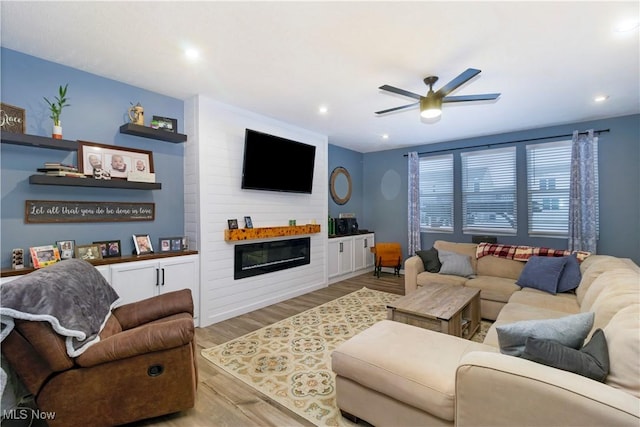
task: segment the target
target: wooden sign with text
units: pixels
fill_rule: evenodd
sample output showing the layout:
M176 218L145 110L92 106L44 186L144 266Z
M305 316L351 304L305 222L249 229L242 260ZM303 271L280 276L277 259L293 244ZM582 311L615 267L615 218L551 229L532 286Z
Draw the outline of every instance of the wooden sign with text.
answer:
M90 222L117 222L140 221L153 221L155 217L155 203L135 202L98 202L64 201L26 200L25 205L25 223L67 223Z
M0 129L6 132L25 133L25 110L21 108L0 102Z

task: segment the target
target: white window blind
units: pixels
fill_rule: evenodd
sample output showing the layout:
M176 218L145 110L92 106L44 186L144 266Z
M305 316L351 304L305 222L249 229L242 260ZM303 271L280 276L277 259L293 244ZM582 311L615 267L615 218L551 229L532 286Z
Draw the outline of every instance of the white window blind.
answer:
M568 237L568 223L570 180L571 148L571 140L536 144L526 146L527 166L528 212L528 231L530 236ZM594 151L595 159L597 164L597 142L595 142ZM598 174L596 165L595 175L598 182ZM596 195L598 190L596 185Z
M429 232L453 232L453 154L435 156L421 158L419 168L420 220L421 230Z
M462 166L462 198L463 220L463 233L486 233L514 235L517 233L516 160L516 147L508 147L463 153L461 154Z

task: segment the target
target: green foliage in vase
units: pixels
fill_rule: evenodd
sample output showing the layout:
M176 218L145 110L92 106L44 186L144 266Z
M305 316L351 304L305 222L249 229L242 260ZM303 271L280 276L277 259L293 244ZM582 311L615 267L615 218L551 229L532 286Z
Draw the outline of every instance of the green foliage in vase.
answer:
M44 96L44 100L48 103L51 114L50 117L54 122L54 126L60 126L60 116L63 108L71 105L66 102L68 101L66 97L68 86L68 82L64 87L59 85L59 91L58 96L55 97L55 102L51 102Z

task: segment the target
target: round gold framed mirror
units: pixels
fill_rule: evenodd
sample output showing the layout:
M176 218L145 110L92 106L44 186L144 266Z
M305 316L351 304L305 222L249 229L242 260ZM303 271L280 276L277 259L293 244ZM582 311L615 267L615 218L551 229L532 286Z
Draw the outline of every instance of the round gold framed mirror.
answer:
M331 196L334 202L339 205L343 205L349 201L352 193L352 181L349 172L343 167L336 167L332 172L330 178L330 190Z

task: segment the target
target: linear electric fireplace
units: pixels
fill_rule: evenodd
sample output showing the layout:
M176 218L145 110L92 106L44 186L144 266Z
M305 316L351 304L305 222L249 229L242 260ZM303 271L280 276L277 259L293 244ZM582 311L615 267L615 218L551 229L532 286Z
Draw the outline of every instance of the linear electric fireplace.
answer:
M300 238L248 244L235 245L234 276L235 280L290 268L306 264L310 264L310 237Z

